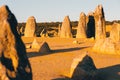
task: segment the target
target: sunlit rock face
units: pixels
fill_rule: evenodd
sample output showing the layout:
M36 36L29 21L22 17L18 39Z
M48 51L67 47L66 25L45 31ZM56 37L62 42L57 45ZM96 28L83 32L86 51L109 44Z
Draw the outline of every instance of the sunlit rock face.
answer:
M102 5L98 5L95 10L94 14L95 22L95 39L97 40L106 38L106 34L105 25L105 20L104 11Z
M25 47L22 41L20 36L17 31L17 21L13 13L9 10L8 6L4 5L5 6L0 7L0 57L1 65L3 65L5 69L5 72L7 76L6 80L8 79L13 80L32 80L32 73L30 65L28 59L26 55L26 52ZM6 79L2 79L0 80L4 80Z
M34 37L35 35L36 25L36 21L34 17L32 16L30 17L29 17L26 23L24 35L26 37Z
M63 21L60 33L60 37L63 38L72 38L72 31L71 33L72 29L72 25L71 27L69 16L65 16L64 21Z
M105 38L107 39L101 39L96 41L95 45L93 47L93 51L98 53L105 54L116 54L120 55L120 43L118 42L112 42L114 41L110 38Z
M117 42L120 41L120 23L118 23L114 22L111 29L110 33L110 37L113 42Z
M6 70L5 66L0 63L0 80L9 80L8 76L6 74Z
M89 38L94 37L95 39L95 24L94 13L93 12L89 12L87 16L86 17L86 26L87 26L86 30L87 38Z
M79 21L77 31L76 38L87 38L86 31L86 17L85 13L81 12Z
M37 40L36 39L35 37L32 43L31 48L35 49L39 49L40 47L40 46Z

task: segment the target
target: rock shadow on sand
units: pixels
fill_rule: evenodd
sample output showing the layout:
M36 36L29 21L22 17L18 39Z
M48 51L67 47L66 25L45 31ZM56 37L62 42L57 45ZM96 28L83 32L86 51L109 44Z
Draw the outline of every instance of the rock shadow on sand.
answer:
M64 78L59 78L55 79L51 79L54 80L72 80L74 79Z
M88 47L75 47L73 48L62 49L52 50L52 53L56 53L67 52L79 50L86 48Z
M69 52L79 50L86 48L90 47L89 46L87 47L78 47L72 48L62 49L50 50L50 51L46 53L36 52L28 52L27 56L30 58L33 57L42 56L52 54L58 53Z
M97 70L93 80L120 80L120 64L116 65L115 65L104 68L101 68Z

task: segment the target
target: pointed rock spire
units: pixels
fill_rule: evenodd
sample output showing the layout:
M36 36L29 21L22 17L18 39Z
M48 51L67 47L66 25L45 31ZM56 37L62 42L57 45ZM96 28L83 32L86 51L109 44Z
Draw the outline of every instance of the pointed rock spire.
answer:
M0 58L2 65L4 65L6 69L6 72L5 72L7 76L10 80L32 80L32 73L31 69L26 53L25 47L20 37L20 36L17 31L17 21L14 15L9 9L7 5L3 5L5 6L0 7L0 29L1 27L0 32Z
M34 37L35 35L36 25L36 21L34 17L32 16L30 17L29 17L26 23L24 35L26 37Z
M72 25L71 27L69 16L65 16L64 20L62 24L60 35L61 38L72 38L72 31L71 33L72 29Z
M95 39L97 40L106 38L106 33L105 24L105 20L104 11L102 5L98 5L95 10L94 14L95 22Z
M86 17L85 13L81 12L79 21L77 31L76 38L87 38L86 31Z

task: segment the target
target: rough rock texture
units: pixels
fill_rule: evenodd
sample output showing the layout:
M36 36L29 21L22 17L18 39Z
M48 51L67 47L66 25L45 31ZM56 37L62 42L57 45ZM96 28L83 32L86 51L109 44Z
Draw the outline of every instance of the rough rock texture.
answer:
M35 35L36 25L36 21L34 17L32 16L30 17L29 17L26 23L26 25L24 35L26 37L34 37Z
M60 35L61 38L72 38L72 31L71 33L72 29L72 25L71 27L69 16L66 16L64 19L63 23L62 24Z
M28 59L26 55L26 52L25 47L21 39L19 34L18 33L16 28L17 26L17 21L15 17L11 12L8 7L9 6L3 5L5 6L0 7L0 28L1 26L0 31L0 59L2 66L3 64L6 70L6 74L10 80L32 80L32 73L30 65Z
M86 29L87 38L95 37L95 24L94 13L93 12L89 12L87 16L86 15L86 19L87 31Z
M97 40L106 38L106 33L105 24L105 20L104 11L102 5L98 5L95 10L94 14L95 22L95 39Z
M87 38L86 31L86 17L85 13L81 12L79 21L77 31L76 38Z
M6 74L6 69L0 62L0 80L9 80L9 79Z
M110 33L110 38L111 38L113 42L117 42L120 41L120 24L118 23L113 23Z
M106 53L107 54L120 54L120 45L119 41L120 29L120 24L114 23L111 30L110 34L110 38L106 38L105 22L104 12L102 6L100 5L98 5L95 11L94 17L95 17L96 35L95 33L96 42L93 48L93 51L104 54Z
M49 53L51 51L47 42L42 42L40 46L39 52L42 53Z
M100 39L96 41L93 47L93 51L99 52L101 48L101 47L103 44L105 40L106 39Z
M86 54L81 54L81 55L76 57L73 61L72 65L71 66L70 75L71 73L71 78L74 80L88 80L89 79L90 80L90 77L91 79L94 72L96 69L96 68L93 61L91 57Z
M40 47L40 46L36 39L34 39L34 41L32 43L32 48L39 49Z
M59 24L58 31L58 36L60 36L61 28L61 24Z
M103 39L97 40L93 48L93 51L104 54L120 54L120 43L118 41L117 43L113 42L114 41L109 38L105 38L107 39Z

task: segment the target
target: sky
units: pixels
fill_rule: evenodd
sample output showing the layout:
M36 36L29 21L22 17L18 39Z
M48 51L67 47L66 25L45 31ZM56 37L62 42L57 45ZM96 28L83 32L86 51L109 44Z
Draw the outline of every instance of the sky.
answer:
M87 15L89 12L94 11L97 6L97 5L102 4L104 9L105 17L106 20L109 21L116 20L120 20L120 0L0 0L0 6L4 5L8 5L8 6L12 12L16 17L19 23L20 22L27 22L25 21L29 18L27 17L33 16L35 17L37 22L52 22L63 21L64 17L68 15L69 15L70 20L73 21L78 21L79 19L80 13L83 12Z

